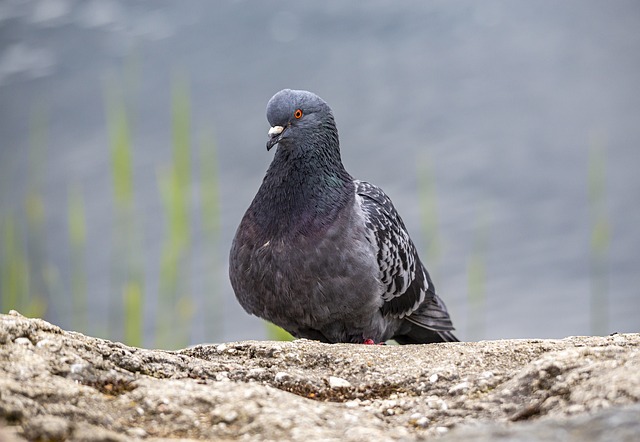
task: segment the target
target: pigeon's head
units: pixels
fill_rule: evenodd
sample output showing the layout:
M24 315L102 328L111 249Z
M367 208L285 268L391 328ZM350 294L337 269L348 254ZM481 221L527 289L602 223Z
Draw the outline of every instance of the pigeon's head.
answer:
M325 101L313 93L306 91L285 89L275 94L269 101L267 105L267 119L271 126L268 133L270 138L266 145L268 151L276 144L287 145L311 145L315 142L323 140L328 132L334 135L337 143L337 134L332 111Z

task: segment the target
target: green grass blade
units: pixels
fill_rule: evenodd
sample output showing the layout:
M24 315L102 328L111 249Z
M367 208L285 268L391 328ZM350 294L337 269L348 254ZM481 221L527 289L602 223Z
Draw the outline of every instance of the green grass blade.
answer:
M205 234L213 241L220 234L220 217L221 219L218 181L218 169L216 145L212 136L209 135L203 138L200 151L200 190L202 210L202 223Z
M112 177L114 188L114 194L116 203L119 207L130 206L133 200L133 175L131 134L129 124L129 120L126 108L123 100L119 95L115 86L110 86L107 90L106 94L107 112L107 120L111 155Z
M442 249L439 230L435 176L430 158L427 154L423 154L418 160L418 181L419 201L421 213L422 227L423 234L427 245L424 262L428 266L431 276L437 279L438 270L440 262Z
M191 139L189 86L183 77L174 81L172 92L172 149L173 153L172 164L168 167L160 170L158 174L158 185L167 221L167 232L163 246L161 262L160 291L156 329L158 347L172 347L186 345L194 309L192 300L188 294L189 290L184 286L189 252L191 246L190 211L192 170L191 169Z
M206 242L205 259L210 270L207 275L204 302L205 330L207 338L214 341L222 334L222 328L223 320L219 286L220 274L220 265L218 257L218 251L220 231L220 208L218 178L218 170L216 146L213 136L209 134L201 138L199 156L199 178L201 205L202 229Z
M265 326L267 330L267 337L269 340L280 341L291 341L295 339L292 335L280 327L270 322L265 321Z
M470 340L478 340L484 338L485 330L487 269L486 271L486 257L488 246L488 225L487 221L486 210L481 210L478 218L477 225L473 247L471 254L468 260L467 274L468 280L468 299L469 311L468 325L469 329L468 336Z
M588 161L588 190L590 210L591 226L590 252L591 308L590 323L592 335L604 335L610 332L608 323L609 309L608 280L609 252L611 237L606 205L606 164L605 145L603 141L594 137L590 143Z
M143 338L143 331L142 323L144 302L142 284L137 281L129 281L125 286L123 293L123 300L125 316L124 324L125 328L124 332L125 342L129 345L138 347L142 346Z
M131 287L141 286L142 274L140 262L141 248L137 226L140 221L140 214L136 213L134 197L133 147L131 123L132 119L123 95L112 81L107 86L105 94L106 110L110 149L113 187L116 208L114 252L112 258L112 286L115 293L133 293ZM128 305L124 302L129 298L125 296L111 296L109 305L108 324L110 337L117 340L125 339L125 335L129 333L133 315L142 315L142 309L135 309L131 312L127 311ZM134 320L141 324L144 318L140 316Z
M29 306L29 268L28 263L24 249L23 236L18 226L14 217L9 215L4 217L2 224L2 266L0 275L2 279L0 286L2 293L2 306L3 312L7 312L12 309L17 310L26 315L30 315Z
M69 188L68 203L68 231L71 248L72 280L71 282L73 322L74 329L78 331L87 332L88 318L87 286L86 267L85 263L86 259L86 241L87 233L84 201L80 187L76 185Z

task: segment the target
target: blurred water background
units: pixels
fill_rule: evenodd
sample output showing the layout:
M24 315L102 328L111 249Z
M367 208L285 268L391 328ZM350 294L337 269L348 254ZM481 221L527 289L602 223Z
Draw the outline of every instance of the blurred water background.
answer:
M265 103L282 87L313 90L331 104L337 120L344 163L353 176L378 184L392 197L410 231L463 340L581 335L640 331L640 4L636 1L463 1L273 2L245 1L3 0L0 4L0 287L2 312L13 308L79 331L144 346L177 347L193 343L265 338L270 333L263 322L246 314L235 301L227 276L227 255L235 229L258 187L274 152L266 152Z

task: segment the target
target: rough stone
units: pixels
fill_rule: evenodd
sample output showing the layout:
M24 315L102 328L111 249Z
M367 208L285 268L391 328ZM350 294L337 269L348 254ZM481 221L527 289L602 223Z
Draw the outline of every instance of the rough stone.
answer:
M558 340L510 340L404 346L331 345L305 340L290 342L249 341L197 346L179 351L144 350L63 330L40 319L27 319L14 312L0 316L0 440L157 440L170 439L331 441L410 440L426 439L482 441L487 440L631 440L640 430L640 333L602 337L574 337Z

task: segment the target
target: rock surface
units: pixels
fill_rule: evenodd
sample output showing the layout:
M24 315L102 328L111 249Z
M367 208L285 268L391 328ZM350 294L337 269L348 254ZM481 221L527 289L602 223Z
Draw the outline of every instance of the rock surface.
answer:
M444 441L524 440L633 440L640 431L640 334L623 334L606 337L575 337L559 340L512 340L408 346L329 345L305 340L290 342L242 342L198 346L178 351L146 350L62 330L40 319L27 319L14 312L0 316L0 440L118 440L174 438L224 440L338 440L342 441L417 440L438 436Z

